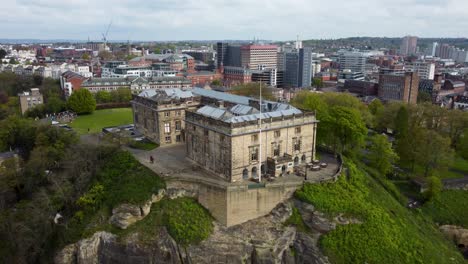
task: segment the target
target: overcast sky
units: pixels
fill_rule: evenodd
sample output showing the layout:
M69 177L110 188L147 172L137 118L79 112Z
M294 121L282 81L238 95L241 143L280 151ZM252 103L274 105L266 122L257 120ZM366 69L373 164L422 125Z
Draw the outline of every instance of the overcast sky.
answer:
M0 38L71 39L100 39L110 21L113 21L108 36L108 40L179 40L196 39L200 40L221 39L251 39L255 36L262 39L281 40L292 40L299 34L302 39L335 38L357 36L379 36L398 37L409 34L425 37L468 37L468 0L225 0L57 0L4 0L2 4L0 19Z

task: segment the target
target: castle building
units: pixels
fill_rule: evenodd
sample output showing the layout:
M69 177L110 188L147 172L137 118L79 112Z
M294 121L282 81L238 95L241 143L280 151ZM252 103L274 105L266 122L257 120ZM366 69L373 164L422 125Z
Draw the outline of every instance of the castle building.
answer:
M160 144L173 144L185 141L186 157L207 171L229 182L238 182L244 180L259 178L260 175L277 176L293 173L295 166L312 162L315 158L315 153L317 120L314 113L302 111L288 104L269 101L262 101L261 105L258 99L235 95L199 88L189 90L173 89L144 91L134 98L132 102L134 114L135 127L146 136Z

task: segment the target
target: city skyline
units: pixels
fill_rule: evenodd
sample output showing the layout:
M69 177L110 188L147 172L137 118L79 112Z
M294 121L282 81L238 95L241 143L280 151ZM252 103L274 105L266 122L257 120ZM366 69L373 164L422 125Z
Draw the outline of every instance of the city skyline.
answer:
M79 1L63 2L56 0L47 0L38 2L29 0L8 1L4 5L0 23L9 26L0 28L0 37L11 39L49 39L100 40L112 20L108 36L108 40L153 40L157 41L176 40L252 39L256 37L261 39L280 40L294 40L298 34L302 39L338 38L355 36L390 37L402 37L406 35L415 35L419 37L460 37L467 36L468 21L464 19L468 14L468 2L460 0L383 0L379 1L361 0L354 1L332 0L325 5L319 1L249 1L242 0L232 1L222 1L212 0L201 3L191 0L177 0L173 1L161 0L151 2L122 0L117 2L105 0L97 2Z

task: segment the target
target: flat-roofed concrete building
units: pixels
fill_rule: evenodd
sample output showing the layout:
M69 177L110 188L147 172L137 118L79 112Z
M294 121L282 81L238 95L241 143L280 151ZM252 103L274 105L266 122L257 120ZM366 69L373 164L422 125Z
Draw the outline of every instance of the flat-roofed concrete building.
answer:
M277 68L277 52L278 48L274 45L264 45L252 44L250 45L245 45L240 48L241 54L241 66L246 67L252 70L267 68Z
M419 85L419 75L415 72L407 72L403 75L388 74L380 75L378 91L378 97L385 101L402 101L408 103L416 104L417 100Z
M39 88L32 88L31 87L30 92L24 92L20 94L18 94L20 102L20 106L21 112L23 115L27 110L44 103L42 94L40 93Z

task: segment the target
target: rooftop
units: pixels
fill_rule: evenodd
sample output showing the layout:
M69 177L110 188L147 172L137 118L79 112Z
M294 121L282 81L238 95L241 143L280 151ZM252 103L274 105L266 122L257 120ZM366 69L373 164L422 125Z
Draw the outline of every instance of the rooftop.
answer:
M146 90L140 93L139 96L151 99L155 101L175 99L177 100L180 99L191 98L195 96L192 92L191 90L185 90L177 88L169 88L165 89L152 89Z

